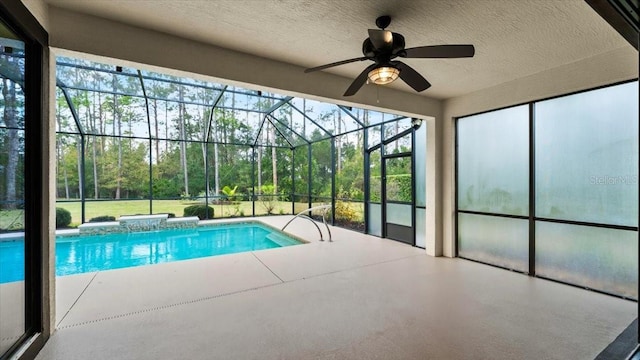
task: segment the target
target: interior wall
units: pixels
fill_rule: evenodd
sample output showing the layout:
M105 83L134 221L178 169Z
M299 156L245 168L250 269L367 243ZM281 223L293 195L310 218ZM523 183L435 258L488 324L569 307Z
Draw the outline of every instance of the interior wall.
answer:
M48 8L47 4L42 0L21 0L25 6L37 20L44 29L48 31L49 27Z
M638 52L630 45L615 50L526 77L470 94L446 100L443 104L442 139L441 173L442 191L442 256L454 257L455 253L455 118L459 117L561 95L638 78Z

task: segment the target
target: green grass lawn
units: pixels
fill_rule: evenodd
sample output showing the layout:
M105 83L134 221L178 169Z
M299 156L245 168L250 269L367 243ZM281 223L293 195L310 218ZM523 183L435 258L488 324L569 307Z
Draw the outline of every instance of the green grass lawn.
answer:
M123 200L121 201L87 201L86 206L85 222L92 218L105 215L114 216L117 220L121 215L149 214L149 200ZM242 201L229 204L210 204L214 209L214 217L219 218L249 216L253 215L252 202L248 201ZM178 217L183 216L184 207L196 204L202 204L202 202L187 200L153 200L153 213L173 213ZM19 230L24 228L24 210L1 210L0 215L0 230ZM292 214L292 206L291 202L274 201L270 203L259 201L255 201L255 215L266 215L268 205L273 207L272 214ZM80 202L57 202L56 207L67 209L72 215L71 227L81 224L81 207ZM344 203L352 210L351 214L356 221L364 221L364 210L363 203L353 203ZM296 212L306 209L308 205L304 203L296 203ZM315 203L311 206L323 205L321 203Z
M85 209L85 221L89 221L92 218L100 216L113 216L117 219L122 215L149 214L149 200L121 200L119 201L87 201ZM252 202L248 201L242 201L229 204L210 204L214 209L214 218L220 218L238 216L252 216L253 212L252 207ZM203 202L187 200L153 200L153 213L173 213L178 217L183 216L184 208L191 205L203 204ZM81 202L57 202L55 206L66 209L72 214L72 219L71 226L78 226L81 222ZM270 203L273 207L272 214L292 214L292 209L291 202L286 202L274 201ZM263 215L267 214L267 204L260 201L256 201L255 206L256 215Z

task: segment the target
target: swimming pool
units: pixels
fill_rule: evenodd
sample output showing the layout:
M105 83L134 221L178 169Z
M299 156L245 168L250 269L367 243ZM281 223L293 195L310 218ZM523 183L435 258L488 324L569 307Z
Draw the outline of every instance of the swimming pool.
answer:
M56 236L56 275L58 276L154 264L212 256L302 244L303 243L279 231L257 222L241 222L198 227L191 229L184 229L85 236ZM23 240L15 241L0 241L0 283L24 280L24 247Z

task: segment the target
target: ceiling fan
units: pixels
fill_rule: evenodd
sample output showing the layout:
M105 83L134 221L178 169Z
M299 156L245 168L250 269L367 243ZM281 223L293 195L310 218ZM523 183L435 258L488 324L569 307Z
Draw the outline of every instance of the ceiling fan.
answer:
M405 39L401 34L385 30L391 22L391 16L381 16L376 19L376 24L379 29L368 29L369 37L364 40L362 47L363 57L354 58L306 69L305 73L326 69L332 67L359 61L368 60L375 62L366 68L356 78L345 92L344 96L354 95L368 80L376 84L382 85L390 83L399 77L417 92L423 91L432 86L424 77L408 65L400 61L394 61L396 57L407 58L454 58L473 57L475 52L474 45L444 45L416 47L405 49Z

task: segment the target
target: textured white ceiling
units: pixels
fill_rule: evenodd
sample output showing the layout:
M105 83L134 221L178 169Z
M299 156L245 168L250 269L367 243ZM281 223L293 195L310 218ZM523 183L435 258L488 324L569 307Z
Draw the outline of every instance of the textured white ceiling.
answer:
M44 0L51 5L180 36L263 57L308 67L360 56L362 42L367 36L367 28L375 28L375 17L386 14L393 16L389 30L405 35L407 47L458 43L475 45L477 55L469 59L403 59L432 83L432 87L421 94L441 99L459 96L630 45L582 0L401 0L397 1L379 0L84 0ZM357 76L367 65L365 61L324 70L350 78ZM414 92L400 80L391 85L403 91Z

